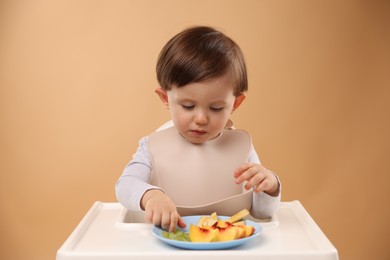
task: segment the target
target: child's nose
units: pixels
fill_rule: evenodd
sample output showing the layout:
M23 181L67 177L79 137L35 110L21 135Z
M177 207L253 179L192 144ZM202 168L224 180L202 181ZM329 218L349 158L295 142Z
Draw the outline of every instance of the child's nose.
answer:
M207 114L202 111L200 111L196 114L195 118L195 122L198 124L203 125L208 123L208 119Z

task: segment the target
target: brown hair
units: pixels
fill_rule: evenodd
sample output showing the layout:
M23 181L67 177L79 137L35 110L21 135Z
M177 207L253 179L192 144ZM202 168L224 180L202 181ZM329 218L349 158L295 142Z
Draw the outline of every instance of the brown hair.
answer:
M247 74L245 62L243 54L240 48L233 40L214 28L202 26L198 26L189 28L181 32L168 41L161 51L158 60L156 68L158 82L163 89L170 90L173 85L179 87L192 83L214 78L228 74L235 83L234 93L236 96L248 90Z

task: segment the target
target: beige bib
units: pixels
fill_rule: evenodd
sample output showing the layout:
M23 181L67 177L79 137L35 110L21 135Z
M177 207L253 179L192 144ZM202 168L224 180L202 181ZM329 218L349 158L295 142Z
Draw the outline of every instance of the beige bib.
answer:
M202 144L192 144L182 137L174 126L169 128L150 134L148 144L152 159L153 169L152 174L151 183L163 189L166 194L170 197L177 206L180 215L209 214L216 211L219 215L231 215L244 208L251 209L252 192L244 192L242 185L235 184L233 174L234 170L248 160L251 144L251 139L247 132L240 130L229 130L225 129L219 137Z

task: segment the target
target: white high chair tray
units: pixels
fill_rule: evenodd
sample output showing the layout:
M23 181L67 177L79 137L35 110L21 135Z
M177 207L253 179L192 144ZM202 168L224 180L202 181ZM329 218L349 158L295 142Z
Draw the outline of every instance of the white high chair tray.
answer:
M127 259L203 259L208 256L214 260L241 259L303 260L307 259L314 260L338 260L338 252L310 216L299 201L282 202L274 217L267 221L260 222L262 229L261 234L247 243L240 246L224 250L186 250L173 247L157 239L152 233L153 225L144 223L143 212L134 212L126 210L118 203L111 203L95 202L83 219L57 252L56 260L84 260L95 259L104 260Z

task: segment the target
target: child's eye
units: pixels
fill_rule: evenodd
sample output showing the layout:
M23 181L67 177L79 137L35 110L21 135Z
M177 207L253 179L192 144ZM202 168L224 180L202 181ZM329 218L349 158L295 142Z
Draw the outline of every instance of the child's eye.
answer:
M181 106L186 110L191 110L196 106L192 105L188 105L182 104Z
M211 110L215 112L218 112L223 110L223 107L210 107Z

